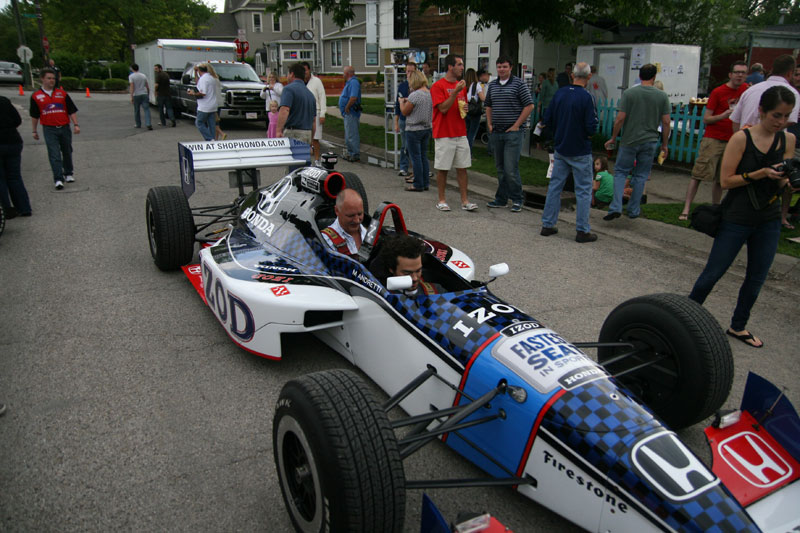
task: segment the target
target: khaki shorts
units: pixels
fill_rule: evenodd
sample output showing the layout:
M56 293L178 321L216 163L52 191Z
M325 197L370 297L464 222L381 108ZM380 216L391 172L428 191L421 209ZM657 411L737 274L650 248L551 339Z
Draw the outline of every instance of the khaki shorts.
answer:
M437 170L463 169L471 167L471 153L466 136L461 137L456 137L440 138L434 139L435 143L435 153L434 168Z
M312 140L311 138L312 134L311 130L290 129L286 129L284 132L284 137L288 138L292 138L310 145Z
M694 164L691 174L692 178L704 181L709 181L720 182L720 173L721 161L727 142L716 139L704 137L701 141L698 152L698 156Z
M316 129L313 138L315 140L321 140L322 138L322 126L320 122L318 114L315 118L315 125Z

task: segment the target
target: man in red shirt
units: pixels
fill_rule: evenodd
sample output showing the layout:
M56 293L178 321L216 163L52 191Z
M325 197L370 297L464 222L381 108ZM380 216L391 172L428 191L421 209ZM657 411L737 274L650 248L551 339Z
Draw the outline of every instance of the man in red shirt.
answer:
M467 168L471 166L471 153L467 139L466 125L464 119L467 109L466 82L461 78L464 70L463 57L451 54L444 59L447 70L445 77L434 83L430 90L433 109L432 121L435 144L435 156L434 167L437 171L438 203L436 207L442 211L451 211L445 196L447 175L450 168L455 168L461 197L462 209L469 211L477 210L478 206L468 201L467 192Z
M729 118L742 93L750 86L744 82L747 75L747 64L743 61L736 61L731 65L728 82L718 87L711 92L704 112L703 119L705 126L704 136L699 147L698 155L691 173L691 180L688 186L683 210L678 220L687 220L691 204L695 197L701 181L712 181L712 203L717 204L721 203L722 191L720 183L720 167L722 156L728 141L733 134L732 123Z
M79 135L80 131L77 116L77 108L67 93L61 88L56 88L56 77L54 71L49 68L43 68L40 73L41 83L41 88L33 93L31 97L29 113L32 119L33 139L39 140L37 129L40 121L43 127L46 146L56 189L61 190L64 186L64 182L69 183L74 182L72 155L72 136L69 125L71 120L74 125L74 133Z

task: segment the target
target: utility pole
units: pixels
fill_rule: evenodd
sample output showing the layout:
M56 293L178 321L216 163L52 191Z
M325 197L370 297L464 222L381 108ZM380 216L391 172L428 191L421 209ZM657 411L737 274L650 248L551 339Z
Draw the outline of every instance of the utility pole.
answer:
M41 9L40 0L34 0L35 10L37 23L39 31L40 38L43 48L43 54L44 66L48 66L49 52L49 41L46 39L44 29L43 18Z
M19 11L18 0L11 0L12 8L15 20L19 43L21 47L26 45L26 42ZM22 61L23 67L23 83L26 89L30 89L32 85L30 61Z

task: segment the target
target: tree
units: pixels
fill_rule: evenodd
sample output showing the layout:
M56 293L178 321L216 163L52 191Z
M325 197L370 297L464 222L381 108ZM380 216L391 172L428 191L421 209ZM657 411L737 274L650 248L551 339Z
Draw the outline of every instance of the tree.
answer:
M433 6L449 9L452 14L464 14L471 13L477 16L476 30L496 25L499 29L500 54L509 56L514 64L518 61L519 35L523 33L541 37L549 41L578 42L580 25L602 17L613 18L623 24L646 21L652 8L649 2L638 0L422 0L421 11ZM311 12L321 10L332 15L334 22L341 27L354 18L351 0L303 0L302 4ZM267 6L267 12L283 14L295 3L291 0L276 0L274 5Z
M80 0L49 0L43 7L45 27L54 49L63 49L80 54L89 59L108 58L114 57L120 60L133 59L131 44L141 44L159 38L195 38L214 12L199 0Z
M9 3L0 13L0 58L4 60L20 63L15 50L20 46L15 21L11 5ZM33 57L31 62L34 67L42 66L42 62L43 52L35 19L29 18L23 18L21 19L26 45L33 50ZM25 3L20 1L20 14L33 14L33 8Z

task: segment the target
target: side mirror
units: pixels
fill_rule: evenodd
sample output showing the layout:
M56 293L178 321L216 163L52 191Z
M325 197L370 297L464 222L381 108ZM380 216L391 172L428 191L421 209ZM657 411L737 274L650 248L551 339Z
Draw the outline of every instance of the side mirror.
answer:
M413 281L411 277L407 275L405 276L395 276L387 278L387 282L386 285L388 290L391 291L405 290L411 288Z
M187 74L182 77L182 83L187 85L191 83L191 76Z
M501 263L493 265L489 268L489 277L493 279L508 274L510 270L507 263Z

